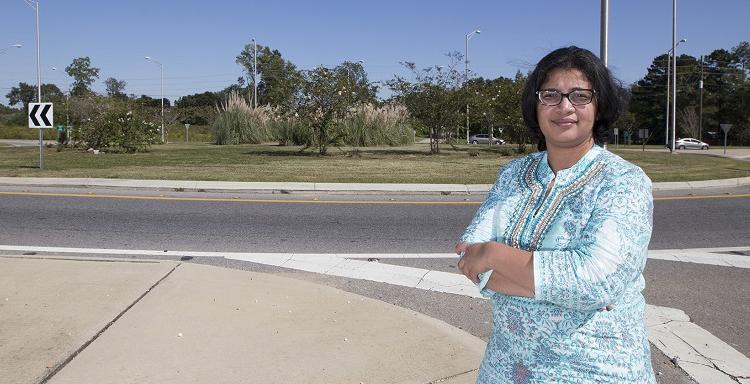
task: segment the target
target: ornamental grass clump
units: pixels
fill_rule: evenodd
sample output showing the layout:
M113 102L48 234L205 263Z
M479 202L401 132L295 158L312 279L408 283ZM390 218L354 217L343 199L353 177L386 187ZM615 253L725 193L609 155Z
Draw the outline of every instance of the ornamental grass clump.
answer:
M413 130L407 108L401 105L395 104L376 107L370 104L365 104L352 109L347 117L339 123L339 131L342 143L354 147L362 147L386 145L391 146L403 145L411 143L413 139Z
M274 140L278 141L280 145L284 146L293 145L300 145L308 147L314 145L314 131L310 124L302 119L295 115L285 115L277 117L270 122L270 129L274 136Z
M212 126L214 135L214 143L221 145L246 144L257 144L273 140L275 135L271 128L271 123L274 119L274 109L268 106L264 106L252 108L245 99L236 92L231 92L226 101L217 106L218 115Z

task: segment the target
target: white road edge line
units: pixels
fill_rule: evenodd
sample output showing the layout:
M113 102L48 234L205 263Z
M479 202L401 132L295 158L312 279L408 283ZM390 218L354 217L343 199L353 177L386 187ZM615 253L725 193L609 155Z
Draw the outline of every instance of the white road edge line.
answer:
M233 257L247 257L251 258L264 257L271 259L278 258L278 255L293 255L301 257L310 256L316 256L316 254L274 253L220 252L187 251L173 250L145 250L86 248L54 247L0 245L0 251L41 252L68 253L97 254L141 255L156 256ZM649 250L649 259L654 259L733 267L744 268L750 268L750 256L722 253L736 251L750 251L750 246L738 247L653 250ZM326 256L332 256L342 259L367 259L371 258L384 259L414 259L437 258L457 258L458 256L452 253L400 253L398 254L326 254Z
M367 280L432 291L481 298L474 284L460 274L409 267L376 262L377 259L400 258L456 258L454 254L307 254L171 251L45 247L0 245L0 250L8 251L66 253L170 256L219 257L349 278ZM678 365L700 384L738 383L731 376L744 380L750 377L750 359L704 329L691 322L688 316L679 309L646 305L646 320L650 342L670 358L676 358ZM719 254L713 252L742 251L750 247L649 251L649 258L750 268L750 262L744 263L737 259L750 259L746 256Z

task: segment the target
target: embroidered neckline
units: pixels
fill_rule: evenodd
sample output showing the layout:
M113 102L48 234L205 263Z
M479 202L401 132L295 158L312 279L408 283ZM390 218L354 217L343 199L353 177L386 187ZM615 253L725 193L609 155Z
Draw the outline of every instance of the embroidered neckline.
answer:
M507 237L511 246L518 248L521 241L524 228L530 225L534 225L529 244L529 251L536 250L539 243L548 230L551 223L565 200L579 193L584 185L590 181L606 165L601 161L594 161L602 151L595 145L581 160L564 173L573 175L583 167L589 167L580 177L566 178L558 172L557 178L551 173L548 164L543 165L549 170L540 176L537 172L541 163L546 161L546 154L530 159L525 171L521 175L521 185L525 185L530 191L523 208L519 208L513 216L513 222L512 229ZM548 196L542 196L542 192L547 190L548 177L555 177L555 184L551 189ZM543 215L539 218L532 216L532 211L543 210ZM538 205L537 210L533 209Z

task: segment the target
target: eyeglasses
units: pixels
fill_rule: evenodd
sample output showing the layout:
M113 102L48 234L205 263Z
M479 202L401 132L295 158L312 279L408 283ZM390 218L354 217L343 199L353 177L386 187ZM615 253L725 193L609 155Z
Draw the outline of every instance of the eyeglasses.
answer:
M551 89L539 90L536 93L541 104L548 106L556 106L560 104L564 97L568 99L572 105L577 106L585 105L591 103L596 93L594 90L588 89L575 89L568 93L563 93L557 90Z

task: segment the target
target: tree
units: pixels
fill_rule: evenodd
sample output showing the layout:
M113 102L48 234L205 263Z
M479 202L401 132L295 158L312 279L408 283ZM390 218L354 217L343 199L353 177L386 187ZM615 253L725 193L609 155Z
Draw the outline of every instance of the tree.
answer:
M156 99L151 97L147 95L142 95L135 100L139 105L147 107L159 108L161 107L161 103L160 99ZM167 108L171 106L170 100L164 97L164 107Z
M366 72L361 62L357 62L345 61L336 68L337 73L336 78L344 81L339 85L341 90L346 93L345 100L350 108L355 105L368 104L376 104L378 87L370 83Z
M82 96L91 92L89 87L92 85L99 76L99 68L91 67L91 61L89 57L80 57L73 60L71 64L65 68L67 74L74 79L72 94L78 96Z
M278 108L283 112L289 112L295 109L302 83L303 77L294 64L284 59L278 50L272 50L267 46L258 45L257 64L257 72L260 78L256 79L258 90L258 105L267 104ZM248 93L252 92L250 88L254 79L253 65L255 56L254 44L247 44L242 51L236 58L236 63L244 68L248 76Z
M458 86L458 82L462 75L456 68L462 57L459 53L454 52L447 55L451 60L448 67L438 66L430 67L418 70L414 62L402 62L401 64L412 72L415 80L411 81L399 76L385 82L394 94L391 101L404 104L412 115L430 135L430 147L431 153L440 153L439 142L445 135L445 129L460 125L460 96Z
M175 105L177 111L175 111L179 116L179 120L182 124L205 125L211 124L217 115L217 108L221 103L221 98L220 93L210 92L205 92L199 94L187 95L176 100Z
M696 138L699 137L699 117L696 111L696 107L691 106L681 109L678 113L678 120L677 120L682 132L688 137Z
M198 107L204 106L211 107L215 107L222 101L222 97L216 93L207 91L207 92L184 96L176 100L175 105L177 108Z
M27 107L28 103L32 102L36 99L36 95L37 91L35 87L24 82L20 82L18 87L12 87L10 92L6 96L8 99L11 106L21 103L24 108Z
M623 138L620 142L626 144L628 144L634 140L637 136L635 128L637 127L635 116L632 112L625 110L618 119L613 126L613 128L617 128L619 136Z
M24 108L26 108L30 102L35 102L37 98L37 87L21 81L17 87L12 87L10 91L6 96L8 98L10 106L21 103ZM63 99L63 94L59 88L54 84L42 84L41 90L42 92L42 101L49 102L58 102Z
M315 133L314 141L318 146L319 154L326 155L328 146L335 140L335 121L345 115L347 107L345 100L346 95L341 90L339 86L341 79L337 79L337 74L341 73L340 68L331 69L321 66L305 73L302 84L302 95L298 110L300 117L309 122Z
M748 143L743 137L750 137L750 119L750 97L748 80L750 57L750 43L742 41L730 50L717 49L704 56L702 62L689 55L682 55L677 58L677 95L678 115L677 136L683 135L702 137L703 132L720 132L719 124L726 123L735 125L730 136L738 139L737 144ZM659 143L664 141L667 112L666 98L667 66L667 55L661 55L654 59L645 77L631 86L632 96L629 110L634 113L638 128L646 128L653 132L653 136ZM703 104L702 113L698 113L700 104L700 79L703 79Z
M720 132L720 124L726 123L735 125L729 137L741 137L743 130L747 128L746 122L750 119L750 114L747 110L749 106L743 91L748 82L746 68L743 66L746 60L745 53L745 44L741 43L731 51L720 49L715 50L704 59L704 96L703 125L707 131Z
M526 143L530 141L531 137L528 129L523 121L521 107L521 98L527 78L521 71L517 71L515 76L512 80L502 78L495 80L497 92L492 98L495 120L502 129L502 134L512 142L517 144L518 151L521 153L526 153Z
M127 83L123 80L118 80L112 77L110 77L104 81L106 88L107 95L111 97L126 97L124 93L125 88Z
M667 125L667 102L666 95L668 56L664 54L659 56L654 59L644 78L632 85L630 89L631 96L629 110L634 113L638 129L650 129L652 140L664 143L666 134L665 129ZM682 107L697 106L699 102L698 85L700 78L700 62L694 57L687 55L682 55L677 58L677 82L676 86L677 92L677 105ZM669 115L671 113L671 97L670 99ZM679 126L676 135L681 135ZM673 85L670 83L670 94ZM670 74L670 82L672 78Z

